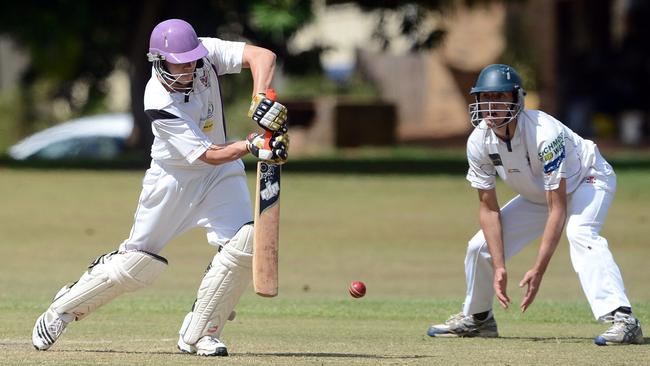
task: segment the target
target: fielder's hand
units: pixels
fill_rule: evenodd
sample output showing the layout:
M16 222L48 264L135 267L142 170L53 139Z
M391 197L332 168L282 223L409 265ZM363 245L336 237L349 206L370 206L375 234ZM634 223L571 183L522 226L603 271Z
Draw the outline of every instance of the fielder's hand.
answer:
M541 284L543 273L542 273L534 268L528 271L527 271L523 278L519 284L520 289L527 286L526 293L520 307L522 313L525 312L534 300Z
M258 93L253 98L247 116L251 118L266 130L274 132L276 131L285 132L287 131L286 123L287 119L287 107L266 97L266 94L262 93Z
M495 291L495 294L501 306L506 310L511 302L511 301L506 292L507 286L507 272L505 268L500 268L495 270L493 280L493 287Z
M275 133L268 132L264 133L250 133L247 138L248 143L247 145L248 149L253 155L261 160L272 162L277 164L281 164L285 163L288 157L289 139L289 135L284 133L276 132Z

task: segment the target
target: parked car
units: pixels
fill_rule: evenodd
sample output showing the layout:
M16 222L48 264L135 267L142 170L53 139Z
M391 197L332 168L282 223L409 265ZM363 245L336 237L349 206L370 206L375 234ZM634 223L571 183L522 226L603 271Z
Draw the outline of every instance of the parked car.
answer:
M132 133L134 122L131 114L121 113L123 114L103 114L79 118L45 129L25 138L9 148L8 155L15 160L37 159L100 159L105 160L114 158L124 151L126 141Z

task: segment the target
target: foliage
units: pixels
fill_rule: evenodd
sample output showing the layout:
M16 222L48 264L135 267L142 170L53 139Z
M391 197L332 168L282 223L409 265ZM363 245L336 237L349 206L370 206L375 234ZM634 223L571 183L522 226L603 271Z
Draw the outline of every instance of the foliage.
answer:
M136 123L139 127L138 148L146 149L152 137L144 113L139 107L143 102L142 90L150 76L150 66L145 58L150 30L161 20L169 18L182 18L192 23L199 35L244 40L270 49L277 54L284 71L290 74L311 75L320 72L319 54L324 50L318 46L298 54L292 54L287 47L289 38L312 18L312 0L252 0L230 1L199 0L188 2L165 0L147 0L136 2L124 0L109 2L58 0L44 2L36 0L25 0L5 3L0 16L0 33L14 38L30 55L31 63L22 77L20 96L20 136L25 135L44 125L85 114L102 112L105 108L102 102L107 92L105 79L117 67L127 71L131 82L131 103ZM480 4L491 0L466 0L460 3L452 0L376 1L361 0L355 2L367 11L379 10L382 14L399 9L402 17L400 32L410 41L412 52L437 46L445 35L445 29L424 24L431 14L440 14L458 4ZM375 35L387 48L391 39L381 28L382 16ZM232 85L243 85L246 79L234 79ZM326 1L328 5L352 1ZM346 90L334 89L337 94L346 94Z
M132 83L132 105L141 105L143 87L150 75L145 58L150 30L161 20L174 17L182 18L193 24L199 35L215 36L219 33L237 33L237 38L244 37L286 56L286 39L311 17L310 2L305 0L265 2L260 0L234 2L196 1L186 4L173 1L145 1L141 2L123 1L106 2L55 0L46 2L28 0L6 3L0 15L0 33L11 36L29 54L31 62L21 80L22 105L27 106L21 119L26 127L21 134L32 132L39 123L70 118L79 115L99 112L103 108L101 102L106 92L104 82L120 60L127 60L127 67ZM57 101L65 102L66 108L55 111ZM15 14L29 14L29 21Z

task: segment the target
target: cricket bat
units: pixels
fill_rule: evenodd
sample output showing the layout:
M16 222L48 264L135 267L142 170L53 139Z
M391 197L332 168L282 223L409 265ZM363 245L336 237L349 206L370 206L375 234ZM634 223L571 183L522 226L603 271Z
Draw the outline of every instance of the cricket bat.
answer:
M281 165L260 161L257 165L257 174L255 200L254 235L253 274L254 293L264 297L275 297L278 292L278 259L279 237L280 201L280 191ZM276 96L274 89L268 89L267 98L275 100ZM266 130L267 135L273 133Z

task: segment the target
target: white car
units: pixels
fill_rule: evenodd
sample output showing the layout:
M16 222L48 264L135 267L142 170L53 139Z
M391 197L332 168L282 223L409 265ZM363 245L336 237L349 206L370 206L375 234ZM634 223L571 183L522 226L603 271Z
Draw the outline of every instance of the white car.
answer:
M18 160L33 159L110 159L116 157L124 150L126 141L131 135L134 125L132 115L125 113L119 114L106 114L84 117L66 122L38 132L22 140L10 147L8 153L11 158Z

